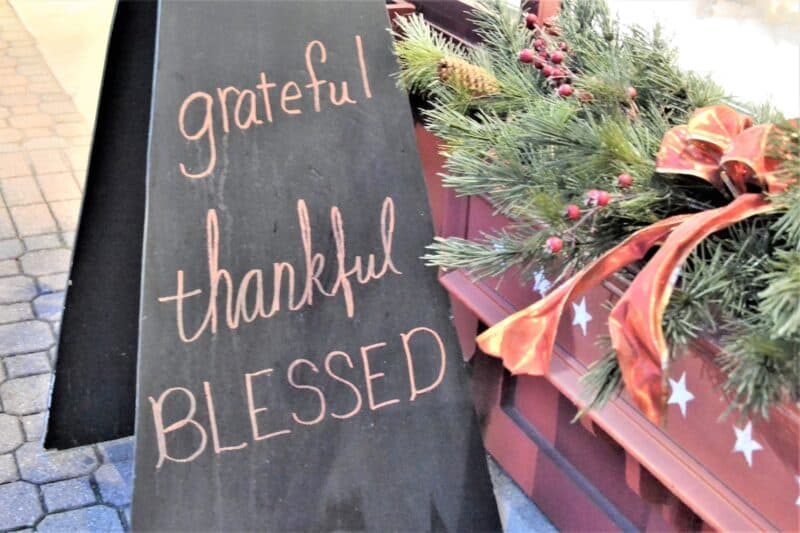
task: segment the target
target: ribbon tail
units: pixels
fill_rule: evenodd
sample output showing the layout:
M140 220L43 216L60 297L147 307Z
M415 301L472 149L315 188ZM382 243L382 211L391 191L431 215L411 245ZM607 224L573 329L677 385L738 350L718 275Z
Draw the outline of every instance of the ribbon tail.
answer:
M566 304L574 294L582 292L600 283L609 276L628 265L644 257L648 250L665 239L673 229L692 215L678 215L658 222L640 230L590 264L544 298L526 308L511 315L484 332L476 340L482 352L501 358L506 368L513 374L544 375L549 367L560 317Z
M663 314L673 289L670 279L674 271L700 242L711 234L742 220L775 209L770 203L759 194L748 193L742 195L724 207L689 215L682 224L674 229L659 250L636 277L609 315L609 328L613 346L617 353L625 386L638 406L650 420L657 424L661 423L666 407L666 388L664 374L668 361L668 352L662 327Z

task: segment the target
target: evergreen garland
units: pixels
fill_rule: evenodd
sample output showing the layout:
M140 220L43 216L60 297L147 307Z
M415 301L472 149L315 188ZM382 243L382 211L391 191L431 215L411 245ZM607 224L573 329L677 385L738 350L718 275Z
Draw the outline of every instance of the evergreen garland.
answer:
M396 51L401 67L398 80L405 89L425 95L432 105L425 113L428 128L443 141L446 169L442 182L462 195L482 195L516 224L476 241L438 237L424 257L428 265L449 269L463 268L478 276L496 275L515 265L529 275L543 267L558 279L585 265L639 229L671 215L696 212L727 204L731 199L701 179L656 174L654 161L665 132L672 126L685 123L695 108L723 103L742 110L761 123L781 119L770 107L747 107L733 101L712 80L678 68L675 53L658 28L623 27L611 17L604 0L574 0L565 2L557 19L543 22L509 8L502 0L484 0L472 14L482 46L469 50L441 36L416 15L399 20ZM771 199L780 207L779 213L744 221L704 241L686 261L664 317L664 327L673 358L705 331L717 335L725 352L719 360L728 377L723 389L730 395L731 407L767 416L769 407L784 400L800 401L800 188L796 185ZM590 406L600 406L622 389L619 371L613 352L592 366L584 381L591 392ZM782 158L784 177L800 182L800 131L796 123L784 122L772 156ZM542 51L560 54L555 73L542 74ZM558 236L563 247L554 255L550 237Z

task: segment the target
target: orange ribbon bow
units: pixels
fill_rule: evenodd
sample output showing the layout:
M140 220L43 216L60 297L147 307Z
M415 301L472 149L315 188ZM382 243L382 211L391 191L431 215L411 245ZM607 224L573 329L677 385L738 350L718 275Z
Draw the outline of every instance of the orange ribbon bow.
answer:
M559 320L567 303L573 296L599 284L611 274L644 257L650 248L660 244L660 249L646 264L614 307L609 317L609 327L612 345L617 354L625 386L638 406L651 421L661 424L666 408L665 370L670 360L661 324L673 287L670 279L674 271L700 242L711 234L744 219L773 210L774 206L760 193L747 192L748 186L757 187L764 192L780 192L788 186L775 175L779 162L767 156L767 142L774 125L753 126L751 119L724 105L696 109L686 125L674 127L665 134L657 158L657 172L668 174L687 174L703 179L720 189L730 191L736 198L726 206L697 213L673 216L641 229L583 269L543 299L503 320L479 336L478 344L485 353L499 357L513 374L543 375L548 371Z

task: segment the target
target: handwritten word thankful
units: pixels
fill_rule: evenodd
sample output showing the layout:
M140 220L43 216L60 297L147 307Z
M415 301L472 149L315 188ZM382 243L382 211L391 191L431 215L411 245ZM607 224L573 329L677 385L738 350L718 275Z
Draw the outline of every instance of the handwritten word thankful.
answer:
M330 207L330 222L336 248L335 277L331 287L325 287L320 279L326 268L326 259L323 254L313 251L312 233L306 203L301 199L296 203L304 258L305 275L302 281L303 290L298 298L295 294L297 283L295 266L288 262L273 262L272 267L272 297L268 311L266 303L269 299L265 294L265 271L259 268L251 269L237 282L229 270L219 266L220 236L216 209L208 210L206 220L206 237L208 274L206 312L200 324L192 328L186 325L185 301L199 297L205 293L202 289L185 290L185 270L177 270L175 294L159 297L158 301L164 303L174 302L178 337L185 343L194 342L208 330L212 335L217 333L220 320L220 297L223 297L224 326L235 331L243 322L249 323L259 319L269 319L283 310L294 311L313 305L315 294L326 297L342 296L348 318L353 318L355 307L351 280L363 285L381 278L390 272L398 275L402 274L395 266L392 259L392 246L395 221L394 203L391 197L385 197L380 214L380 235L383 255L380 268L376 270L378 260L375 254L369 254L366 259L358 255L351 259L347 257L346 241L341 212L337 206Z

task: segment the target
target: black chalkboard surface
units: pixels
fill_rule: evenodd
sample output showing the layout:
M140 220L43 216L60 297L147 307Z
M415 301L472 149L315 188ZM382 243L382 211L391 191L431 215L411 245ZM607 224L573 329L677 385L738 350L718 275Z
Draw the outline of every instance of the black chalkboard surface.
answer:
M153 115L151 125L138 379L133 527L138 530L310 531L323 530L420 531L498 531L496 507L445 294L419 258L433 235L407 100L390 76L396 69L383 2L375 1L164 2L160 5Z
M110 36L84 196L61 327L56 365L56 373L45 441L45 448L67 448L133 435L136 383L136 369L142 242L144 222L148 135L156 28L156 2L124 0L118 3Z

